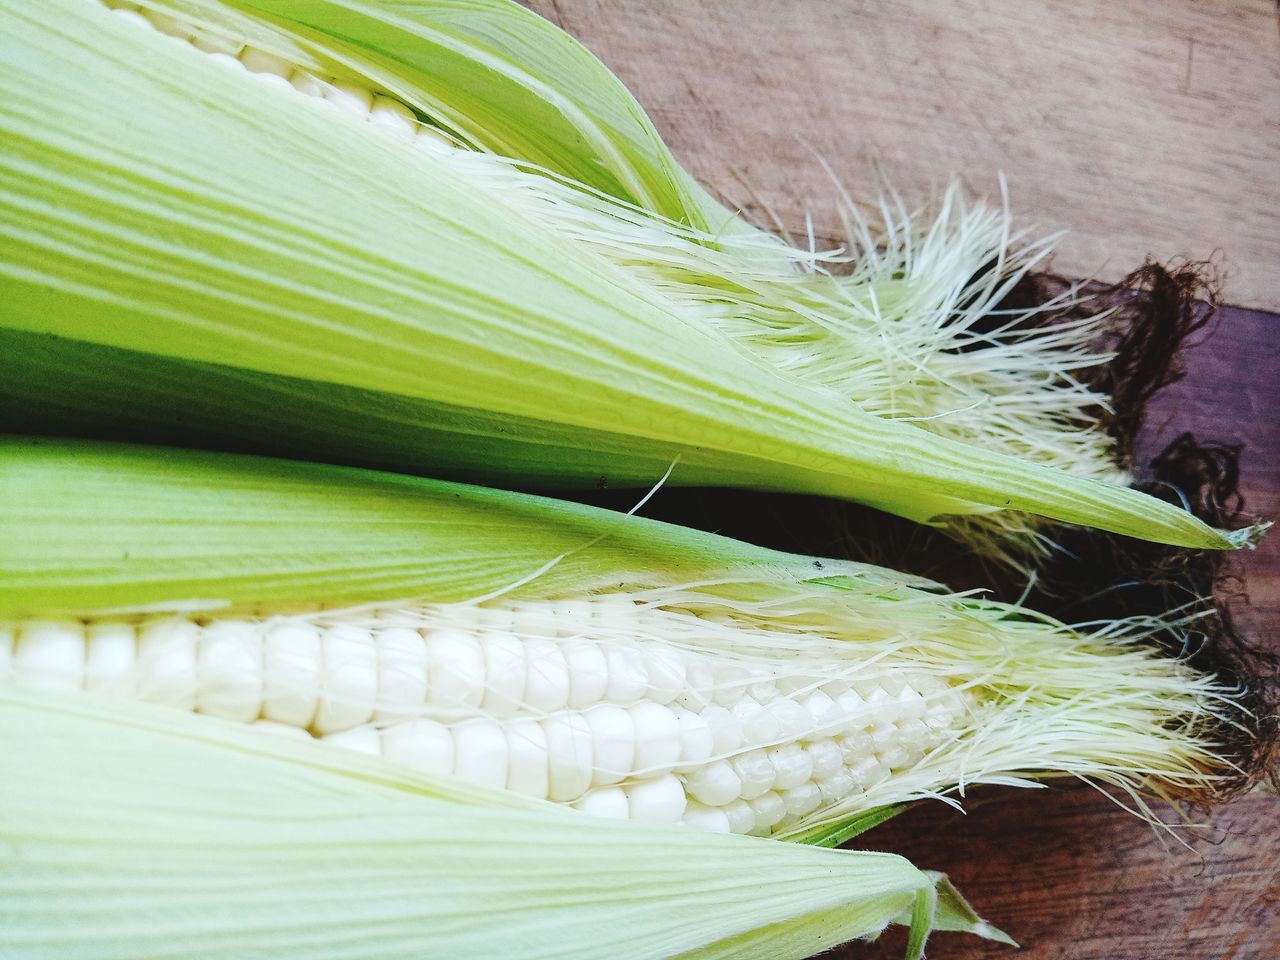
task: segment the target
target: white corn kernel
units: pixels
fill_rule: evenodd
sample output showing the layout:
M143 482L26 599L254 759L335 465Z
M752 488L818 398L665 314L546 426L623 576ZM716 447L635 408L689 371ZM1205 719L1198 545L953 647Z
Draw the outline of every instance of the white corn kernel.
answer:
M123 7L112 10L113 14L121 20L134 25L143 27L147 29L151 29L151 23L135 8L130 8Z
M548 714L564 708L569 699L570 681L567 661L558 643L553 639L532 638L525 641L526 665L526 683L523 699L526 708L536 713Z
M642 655L633 647L620 644L605 644L603 647L608 667L608 685L606 693L606 699L619 705L628 706L639 701L646 695L649 685L649 680Z
M746 689L750 684L750 672L739 664L729 663L713 665L713 698L716 703L731 709L743 698Z
M685 790L679 779L673 775L668 775L632 782L622 788L628 800L628 812L631 819L650 822L678 823L686 811L687 801Z
M745 695L730 709L741 725L743 733L743 742L751 746L762 746L776 743L782 739L782 728L774 714L749 696Z
M736 752L741 748L743 740L742 725L730 711L719 705L713 703L704 708L700 714L712 731L715 756L725 756Z
M382 749L381 739L377 729L370 726L363 726L328 735L321 738L321 742L357 752L376 756L381 755Z
M236 56L230 53L222 52L215 52L208 54L208 59L212 62L227 66L234 67L239 70L244 70L244 65Z
M686 775L684 779L687 792L694 799L709 806L721 806L741 796L742 784L740 779L730 763L725 760L717 760Z
M804 706L788 697L781 696L765 705L779 729L779 739L786 740L798 739L810 734L815 725L814 720Z
M616 783L629 776L636 766L638 732L636 722L628 709L611 704L599 704L586 711L583 715L592 733L593 781L596 785L606 785Z
M815 780L821 794L824 805L834 804L844 799L853 793L857 787L851 775L845 769L841 769L827 777Z
M199 712L241 722L251 721L261 714L263 699L263 654L261 634L255 625L244 621L227 620L213 622L202 631L198 651L199 686L195 706Z
M506 787L508 780L508 742L506 733L501 725L494 721L486 719L471 719L456 725L452 730L454 741L454 774L465 781L481 786L499 790Z
M86 657L85 625L75 620L57 621L24 622L18 629L12 667L16 676L31 686L52 691L75 691L83 689Z
M735 772L741 781L741 796L749 801L771 790L775 781L775 770L773 764L763 749L753 749L734 757L731 762Z
M654 644L646 652L646 670L649 680L648 699L662 705L670 704L685 689L686 671L684 659L680 652L660 644Z
M429 152L437 154L444 154L455 149L454 142L440 130L427 124L418 126L414 141L415 145L420 146Z
M692 712L699 713L712 703L712 692L714 685L714 678L711 670L704 657L691 657L685 667L685 688L676 699L676 703Z
M686 826L703 832L724 833L730 833L730 825L726 813L721 809L694 801L687 804L682 820Z
M863 681L854 685L855 689L863 698L867 704L877 724L887 725L895 723L901 708L895 696L891 696L877 681Z
M904 686L896 697L900 710L899 723L920 720L926 715L927 705L924 699L910 684Z
M931 730L923 719L913 718L899 723L897 727L899 742L905 747L921 750L931 741Z
M187 620L166 618L146 625L138 632L138 696L143 700L189 710L194 709L198 684L196 652L200 629L197 625Z
M244 46L243 44L212 32L206 32L198 28L194 28L190 40L192 46L204 53L226 55L237 58Z
M722 809L726 816L731 833L747 834L755 828L756 818L753 810L747 801L739 799L724 805Z
M876 755L882 766L889 770L901 770L910 765L910 756L901 745L896 745Z
M680 730L680 766L676 768L680 772L685 772L713 757L715 742L713 733L708 723L701 715L673 704L670 708L676 717Z
M258 81L285 91L293 92L293 87L289 84L288 80L274 73L264 72L251 74Z
M426 638L428 657L428 701L432 710L448 715L471 712L480 705L484 693L485 667L483 651L474 635L458 629L444 628L428 631Z
M869 725L875 720L871 709L859 694L853 689L848 689L837 697L835 701L839 714L839 732L847 732L860 729Z
M889 699L897 700L903 689L907 686L906 681L900 672L891 672L880 677L878 681L879 685Z
M313 737L305 729L292 725L270 720L259 719L254 721L250 724L254 729L269 733L276 736L281 736L310 743L315 742Z
M796 787L812 779L813 774L811 761L803 749L797 744L791 743L768 749L766 753L775 770L774 787L781 791Z
M831 776L843 768L843 762L842 751L833 739L823 738L807 743L804 748L811 762L812 768L812 776L816 779L820 780Z
M879 753L891 748L896 745L898 736L896 726L886 722L879 722L869 730L875 751Z
M134 675L137 657L137 632L131 624L115 622L90 623L86 633L87 650L85 672L85 689L90 692L129 696L134 692ZM0 635L0 660L3 659L5 643ZM5 674L4 665L0 662L0 678Z
M539 637L546 638L554 638L558 636L558 619L547 605L535 602L515 604L508 608L513 616L513 631L523 638Z
M328 81L319 77L308 71L298 68L289 75L289 82L297 91L313 98L323 98L329 85Z
M428 659L425 639L419 631L401 626L377 631L376 644L378 697L373 719L377 721L399 720L420 714L427 701L428 693Z
M147 9L141 11L143 16L155 30L167 36L185 40L189 37L189 28L173 16L155 10Z
M865 791L882 781L887 776L887 772L882 766L875 756L867 756L846 768L850 776L860 789Z
M817 809L821 803L821 793L819 787L812 781L807 781L794 787L780 791L780 795L786 807L788 815L798 817L803 816Z
M572 804L575 809L588 815L612 819L627 819L631 816L629 798L621 787L612 786L589 791Z
M837 703L822 690L815 690L804 698L804 707L811 719L811 729L814 736L828 736L840 729L846 723L846 715Z
M605 699L609 679L607 659L599 644L588 640L566 640L562 647L570 677L570 688L568 705L571 709L582 710Z
M372 635L368 629L346 624L337 624L324 631L322 638L321 677L321 695L312 728L317 735L334 733L370 722L377 699L377 657Z
M517 618L513 610L501 607L471 606L469 605L463 608L472 611L477 620L477 626L486 631L512 633L515 627Z
M682 745L680 723L674 712L667 707L648 701L643 701L629 708L635 730L635 747L634 770L648 776L652 776L670 771L679 762Z
M15 637L13 626L7 623L0 623L0 682L6 681L12 676L13 670L12 662Z
M786 804L778 793L770 791L748 801L755 817L755 828L753 832L767 834L771 828L783 820L787 813Z
M449 728L438 722L427 718L416 718L389 725L381 731L382 753L387 758L435 775L452 775L454 764L454 740Z
M413 111L403 103L382 95L376 95L373 99L370 112L370 123L376 127L396 136L410 138L414 135L417 119Z
M750 684L745 691L748 695L763 705L769 706L776 702L780 702L783 698L776 682L771 679L765 679Z
M847 732L836 740L841 749L843 765L847 767L853 765L867 757L873 755L875 751L875 746L869 733L860 729Z
M305 624L284 622L271 627L266 633L264 663L264 701L263 716L267 719L302 728L309 728L314 720L320 693L321 639L318 629Z
M842 680L831 680L823 683L820 688L824 692L834 700L849 690L849 685L848 681Z
M372 106L373 95L371 90L355 83L335 78L325 90L324 99L339 107L344 111L356 116L367 117Z
M525 717L509 722L506 726L508 745L508 755L507 788L520 794L546 800L549 793L549 762L547 736L541 724L535 719Z
M246 69L255 74L271 74L287 80L294 70L293 66L287 61L275 55L253 47L244 47L239 55L239 59Z
M945 729L952 725L956 719L964 715L965 707L959 696L953 693L932 701L928 704L924 721L931 730Z
M481 645L485 663L485 684L481 704L485 714L500 718L511 717L518 713L524 704L526 680L528 667L524 642L514 634L506 631L492 631L484 635Z
M555 636L563 638L580 638L592 633L590 622L593 618L593 607L597 605L591 601L559 601L552 606L552 615L555 621Z
M542 722L547 741L549 761L548 766L548 799L561 802L575 800L587 791L591 783L593 768L591 731L582 715L561 713L548 718Z

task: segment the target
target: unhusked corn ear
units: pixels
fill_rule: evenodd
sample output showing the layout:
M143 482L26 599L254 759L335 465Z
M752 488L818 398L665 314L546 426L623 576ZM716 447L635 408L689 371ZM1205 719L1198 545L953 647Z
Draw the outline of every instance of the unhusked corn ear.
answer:
M20 682L63 690L83 689L181 706L224 719L304 732L312 738L486 786L573 805L584 812L760 834L795 825L820 807L835 808L872 781L866 770L905 769L957 732L966 720L966 699L944 683L903 665L881 667L854 686L822 677L783 677L779 671L659 640L664 633L733 631L727 623L604 597L559 604L491 602L480 607L421 607L356 618L256 618L32 621L0 635L0 659ZM936 722L895 738L893 711L876 715L868 705L897 703L907 689ZM823 684L839 691L837 700L814 688Z

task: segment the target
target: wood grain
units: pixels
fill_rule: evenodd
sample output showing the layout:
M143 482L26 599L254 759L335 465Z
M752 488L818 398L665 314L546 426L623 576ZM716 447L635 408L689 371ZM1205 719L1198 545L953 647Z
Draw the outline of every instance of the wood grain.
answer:
M685 166L726 201L758 215L772 208L789 228L799 231L809 202L820 234L836 236L831 184L816 155L823 156L855 195L870 196L877 187L873 165L881 163L898 189L917 200L954 174L978 193L997 194L996 173L1004 171L1015 212L1046 234L1069 228L1054 267L1063 274L1116 281L1146 256L1203 258L1219 250L1229 272L1226 297L1232 303L1280 312L1280 40L1274 3L1263 0L1118 4L1097 0L965 0L944 4L921 0L882 4L866 0L690 2L686 0L535 0L529 5L579 38L627 82Z
M1070 275L1118 279L1148 256L1201 258L1217 250L1230 272L1224 294L1234 303L1280 310L1280 52L1274 6L1268 2L1127 4L961 0L954 4L829 2L797 4L595 0L536 0L530 5L584 41L632 88L687 168L721 196L755 214L769 207L792 229L802 224L807 203L831 194L815 150L856 193L874 189L870 161L882 162L910 199L957 172L977 191L989 191L998 168L1008 177L1015 208L1046 230L1073 229L1053 266ZM966 960L1017 956L1030 960L1267 960L1280 955L1280 801L1258 794L1196 819L1196 828L1180 831L1191 850L1153 831L1092 789L1056 787L1040 791L980 790L961 815L940 804L920 806L866 837L868 847L903 853L921 866L947 871L983 914L1023 943L1022 953L957 935L938 935L929 956ZM1260 516L1280 517L1280 316L1249 310L1222 310L1213 336L1190 352L1189 376L1157 397L1139 446L1147 457L1184 430L1204 441L1241 442L1246 507ZM1272 535L1259 550L1233 559L1251 597L1234 608L1247 633L1280 652L1280 536ZM820 503L785 507L797 521L780 546L826 553ZM751 495L712 496L700 516L710 526L742 507L774 512ZM852 944L835 955L869 959L901 956L904 937L892 932L876 944ZM645 513L689 518L690 508L659 497ZM819 230L833 237L836 226L820 202L813 211Z

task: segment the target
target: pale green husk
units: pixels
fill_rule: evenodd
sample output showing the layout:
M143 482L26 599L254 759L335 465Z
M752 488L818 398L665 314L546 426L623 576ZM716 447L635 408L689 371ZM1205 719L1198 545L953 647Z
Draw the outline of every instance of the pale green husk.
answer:
M216 720L133 704L57 697L0 685L0 838L0 924L7 955L82 960L142 960L148 958L306 957L310 960L381 960L440 957L456 960L586 960L590 958L802 958L855 937L875 936L892 921L912 923L910 957L920 957L929 928L963 930L1011 943L1003 934L981 921L946 882L893 855L844 851L585 817L545 804L436 779L341 750L307 748Z
M36 423L11 413L10 430L79 424L86 409L103 432L214 423L194 440L261 447L260 430L294 435L300 453L513 483L650 483L677 459L673 483L715 483L840 495L921 520L1012 509L1178 544L1220 548L1244 544L1252 534L1214 532L1186 513L1118 485L1046 467L1086 460L1094 477L1111 470L1066 437L1090 395L1067 388L1065 412L990 418L992 432L947 412L970 408L969 393L1002 409L1028 379L1084 361L1071 336L1054 362L1034 359L1004 380L995 362L899 405L882 401L901 394L875 370L846 371L846 351L913 316L943 320L967 303L990 304L1035 254L1003 256L997 272L972 284L961 268L992 246L983 216L943 216L937 237L974 235L951 280L904 289L901 283L791 272L814 260L743 226L711 223L715 207L675 165L632 100L586 52L561 56L573 44L545 26L519 40L530 15L505 4L292 3L161 3L299 61L375 83L452 129L469 144L549 168L545 176L496 160L481 175L467 167L342 128L324 103L280 95L163 36L122 23L90 0L57 0L38 9L4 0L0 87L0 203L9 224L0 235L0 324L8 331L0 381ZM885 279L938 262L904 234L885 250ZM87 368L105 354L117 378L86 377L35 386L52 349L54 366ZM1054 437L1033 460L1013 441L1030 423ZM940 357L965 345L963 323L929 347ZM1004 437L989 451L954 438ZM511 119L527 115L547 122L523 133ZM908 331L884 356L920 338ZM940 367L923 380L954 380ZM586 179L576 188L549 175ZM928 417L930 429L899 421ZM378 455L399 446L398 463Z

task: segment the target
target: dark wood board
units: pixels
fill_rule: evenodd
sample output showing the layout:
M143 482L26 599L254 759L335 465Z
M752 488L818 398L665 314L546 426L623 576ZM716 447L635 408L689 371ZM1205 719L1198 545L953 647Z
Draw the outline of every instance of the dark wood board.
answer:
M579 37L630 85L682 162L715 192L749 210L765 202L790 226L802 225L808 201L825 201L829 185L805 142L818 146L855 188L866 187L867 158L882 160L914 200L955 172L984 185L1003 167L1014 188L1014 208L1044 227L1070 226L1083 240L1055 262L1057 269L1115 279L1150 255L1222 256L1228 269L1227 300L1275 309L1280 301L1280 56L1273 4L1262 2L1145 4L1138 19L1126 5L988 2L932 3L625 3L618 0L536 0L529 5ZM864 838L866 847L903 853L921 866L948 872L983 915L1021 942L1021 953L958 935L937 935L928 955L963 960L1019 956L1029 960L1269 960L1280 955L1280 800L1260 793L1237 801L1177 831L1191 849L1153 830L1087 786L1039 790L982 789L971 796L962 815L940 804L919 806ZM1190 351L1188 377L1157 396L1140 443L1140 459L1186 430L1202 441L1243 442L1243 491L1250 513L1280 518L1280 315L1230 307L1220 312L1214 333ZM1280 534L1232 561L1251 598L1234 606L1239 624L1257 641L1280 651ZM836 955L853 958L900 957L904 938L893 931L875 945L851 944ZM1016 40L1026 32L1062 40L1034 56ZM1180 56L1183 69L1176 84L1160 72ZM834 237L832 222L814 205L818 230ZM946 103L960 104L966 116L959 125ZM827 552L828 543L810 542L810 552ZM807 546L799 532L786 548ZM964 133L979 119L986 133ZM660 501L645 512L662 516Z

